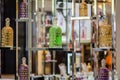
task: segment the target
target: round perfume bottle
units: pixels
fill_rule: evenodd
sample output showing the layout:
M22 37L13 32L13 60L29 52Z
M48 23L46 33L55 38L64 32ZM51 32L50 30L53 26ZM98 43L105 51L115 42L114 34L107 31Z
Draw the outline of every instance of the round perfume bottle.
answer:
M10 19L8 18L6 18L6 26L2 28L2 46L5 47L12 47L13 45L13 30L10 26Z

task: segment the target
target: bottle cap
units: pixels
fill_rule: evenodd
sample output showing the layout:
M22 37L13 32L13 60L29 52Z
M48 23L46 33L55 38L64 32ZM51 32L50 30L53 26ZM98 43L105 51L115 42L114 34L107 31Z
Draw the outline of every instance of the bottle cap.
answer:
M6 18L5 20L6 22L6 26L9 26L10 24L10 18Z

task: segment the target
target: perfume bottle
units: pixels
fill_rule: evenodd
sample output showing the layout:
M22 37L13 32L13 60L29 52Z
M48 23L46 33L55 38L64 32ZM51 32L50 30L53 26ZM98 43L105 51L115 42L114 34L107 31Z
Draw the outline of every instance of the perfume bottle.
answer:
M28 80L28 65L26 63L26 58L24 56L22 59L22 63L19 68L19 80Z
M60 63L58 66L60 70L60 74L65 77L67 77L66 71L66 67L64 63Z
M51 53L48 51L45 57L46 57L46 61L51 61Z
M50 41L49 46L50 47L61 47L62 45L62 31L60 27L58 26L57 25L57 18L55 18L54 21L54 23L52 27L50 28L49 33L49 43Z
M56 27L56 45L57 47L61 47L62 45L62 31L60 27Z
M108 25L108 19L106 17L103 21L103 25L102 23L99 27L99 47L106 47L104 48L108 47L111 47L112 45L112 27L109 23Z
M51 75L51 64L52 66L51 62L51 58L52 56L50 52L51 51L45 50L43 54L43 61L45 61L44 66L44 70L43 70L45 74L49 75L50 73Z
M107 67L106 69L106 63L105 59L102 59L101 62L101 68L99 69L98 76L98 80L109 80L109 71Z
M79 15L82 16L88 16L88 12L87 3L86 4L85 0L81 0L83 1L80 3L79 11L80 9Z
M25 0L22 1L24 2L21 2L20 6L20 10L19 17L22 18L27 18L27 1Z
M2 28L2 46L5 47L12 47L13 45L13 30L10 26L10 19L8 18L6 18L5 22L6 20L6 26Z
M49 31L49 47L55 47L56 43L56 27L51 27Z

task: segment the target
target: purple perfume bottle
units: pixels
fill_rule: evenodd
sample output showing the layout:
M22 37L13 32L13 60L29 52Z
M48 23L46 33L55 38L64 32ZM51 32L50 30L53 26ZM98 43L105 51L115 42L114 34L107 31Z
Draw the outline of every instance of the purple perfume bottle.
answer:
M27 18L27 1L25 0L22 1L24 2L21 2L20 7L19 18Z
M28 77L28 65L26 63L26 58L24 56L22 59L22 63L19 68L19 80L29 80Z

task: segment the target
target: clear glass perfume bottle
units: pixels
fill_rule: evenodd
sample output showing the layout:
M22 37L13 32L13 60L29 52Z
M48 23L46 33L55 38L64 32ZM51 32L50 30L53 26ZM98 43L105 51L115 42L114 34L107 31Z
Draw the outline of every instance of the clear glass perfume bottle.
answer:
M80 2L80 8L79 6L80 13L79 11L80 16L88 16L88 12L87 3L86 4L85 0L82 0L81 4Z
M2 28L2 46L5 47L12 47L13 45L13 30L10 26L10 19L8 18L6 18L6 26Z

